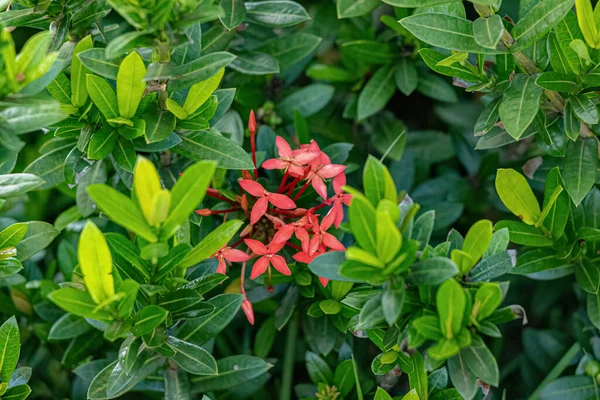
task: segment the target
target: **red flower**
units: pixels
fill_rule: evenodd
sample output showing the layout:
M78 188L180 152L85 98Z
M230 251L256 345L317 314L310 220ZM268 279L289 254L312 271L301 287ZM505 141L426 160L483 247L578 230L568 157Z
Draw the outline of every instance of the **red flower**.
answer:
M255 322L253 307L251 302L247 299L246 295L244 295L244 296L241 307L248 321L251 325L254 325L254 320Z
M294 155L292 149L285 139L277 135L276 140L276 145L278 150L279 158L270 159L265 161L262 165L262 168L269 170L277 169L278 170L284 170L293 176L300 177L304 176L304 170L303 165L307 164L319 156L319 152L301 152Z
M227 262L243 262L249 260L250 258L249 254L237 249L233 249L230 247L224 246L212 256L216 258L218 262L216 272L222 274L226 274L227 268Z
M301 242L303 251L308 252L309 244L309 235L306 229L310 226L309 219L305 216L298 220L287 225L282 222L281 221L279 227L275 227L278 229L273 238L272 243L277 244L284 244L295 234L298 240Z
M276 254L282 248L284 244L279 244L271 243L268 247L256 240L252 239L245 239L244 241L248 247L252 250L254 254L261 256L255 263L252 269L251 275L251 279L254 279L264 273L271 264L276 270L285 275L291 275L291 272L284 258Z
M314 160L310 162L311 170L308 174L306 179L311 182L314 189L323 199L327 199L327 188L324 182L325 179L333 178L341 174L346 168L346 166L337 164L331 164L330 158L324 153L320 151L320 157L315 158Z
M267 192L261 184L252 180L240 180L239 183L241 187L253 196L258 197L258 199L252 209L250 220L251 224L254 224L259 221L262 216L266 213L269 201L273 205L281 209L292 209L296 207L296 205L293 200L282 194Z
M352 195L343 192L342 188L346 183L346 177L344 173L337 175L333 180L333 184L335 195L326 202L329 204L334 204L323 220L324 223L330 226L333 224L338 229L344 218L344 213L342 204L349 206L352 198Z
M319 225L316 215L310 215L312 227L314 234L310 241L308 255L311 256L318 251L324 252L326 247L337 251L341 251L345 250L345 246L332 235L325 231L331 226L330 221L322 221L321 225Z

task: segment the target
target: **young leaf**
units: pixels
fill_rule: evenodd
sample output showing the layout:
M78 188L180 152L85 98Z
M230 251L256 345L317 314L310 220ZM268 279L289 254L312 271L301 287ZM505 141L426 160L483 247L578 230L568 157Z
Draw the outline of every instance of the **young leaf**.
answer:
M153 199L162 189L159 175L153 163L144 157L139 156L137 160L134 172L133 189L134 187L135 194L146 221L150 222L153 218Z
M142 57L135 51L126 56L119 68L117 76L117 92L119 115L124 118L131 119L135 114L139 104L143 96L146 86L145 82L142 81L146 73L146 69Z
M0 380L3 382L9 382L12 374L16 367L19 358L20 348L20 337L19 328L15 317L13 316L4 322L0 328L0 353L3 357L0 357Z
M110 298L114 295L114 280L112 274L112 259L110 251L104 235L92 221L88 221L83 230L80 237L78 247L78 257L79 263L87 289L95 303L100 303Z
M497 175L495 183L496 189L501 200L508 209L525 223L529 225L533 225L540 215L540 208L536 198L531 189L524 176L512 169L499 169Z
M194 113L200 106L206 102L218 87L224 75L224 68L222 68L213 76L203 81L194 84L191 87L182 108L189 114Z
M71 96L70 96L72 104L76 107L83 107L85 104L88 97L88 92L86 84L86 75L90 72L79 59L78 55L82 52L93 48L92 36L88 35L77 43L73 52L71 64Z
M119 115L117 108L118 101L115 92L108 82L106 82L103 78L88 74L87 76L86 85L89 95L96 106L107 120L117 118Z
M494 14L487 18L479 18L473 22L473 33L475 41L481 46L492 49L496 49L504 31L504 27L501 16L497 14Z
M462 328L464 314L467 298L464 290L458 282L453 279L449 279L441 285L436 294L436 303L440 320L440 327L442 332L446 338L451 339L455 337Z
M197 245L188 253L181 263L181 268L186 268L198 263L211 256L215 253L222 247L226 245L237 232L242 225L242 221L236 220L231 220L221 225L210 233Z
M590 0L575 0L576 13L579 26L588 45L594 49L600 48L600 34L597 27L594 13L591 2Z

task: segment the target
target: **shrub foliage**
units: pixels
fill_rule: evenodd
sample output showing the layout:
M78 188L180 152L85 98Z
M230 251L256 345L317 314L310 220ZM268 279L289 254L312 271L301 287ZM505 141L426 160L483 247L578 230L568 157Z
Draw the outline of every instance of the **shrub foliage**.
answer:
M600 194L598 187L600 54L600 7L587 0L352 0L318 1L266 0L0 0L0 257L0 398L149 399L377 399L429 400L503 398L558 399L597 399L600 376Z

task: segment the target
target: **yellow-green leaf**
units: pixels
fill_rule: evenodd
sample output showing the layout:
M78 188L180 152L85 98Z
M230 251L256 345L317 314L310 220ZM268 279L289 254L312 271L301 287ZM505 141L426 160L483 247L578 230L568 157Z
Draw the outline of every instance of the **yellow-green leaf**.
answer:
M600 35L594 19L594 14L590 0L575 0L577 19L582 32L586 41L591 48L600 48Z
M166 102L167 109L179 119L184 120L188 118L189 114L178 104L174 100L169 98Z
M71 103L76 107L83 107L88 97L88 91L86 83L86 75L91 72L84 66L77 55L86 50L93 48L93 41L91 35L88 35L77 44L73 52L71 64Z
M150 225L152 225L154 205L153 204L153 200L155 195L162 190L160 179L157 171L153 163L144 157L139 156L134 171L134 181L133 183L135 194L141 209L146 219Z
M472 264L469 268L476 264L482 256L489 245L493 234L493 227L491 221L487 220L480 220L473 225L466 234L462 250L469 254L472 260ZM462 273L467 273L465 271L461 269Z
M104 235L92 221L88 221L83 230L80 237L78 247L78 257L79 263L87 289L94 302L99 303L111 297L115 294L114 287L114 281L112 273L112 259L110 251Z
M122 117L130 119L134 116L145 91L146 83L142 81L146 73L146 69L142 58L138 53L134 51L125 58L121 64L117 76L117 92L119 113Z
M152 212L151 219L148 221L151 226L157 226L166 220L168 215L171 202L171 194L167 189L163 189L157 192L152 200Z
M184 103L183 108L188 114L192 114L196 110L209 99L213 92L216 90L220 83L224 74L224 68L221 68L215 75L205 80L192 85L189 91L185 102Z
M513 169L499 169L496 178L495 184L498 195L504 204L510 211L521 219L525 223L529 225L533 225L540 215L540 208L538 202L525 177Z

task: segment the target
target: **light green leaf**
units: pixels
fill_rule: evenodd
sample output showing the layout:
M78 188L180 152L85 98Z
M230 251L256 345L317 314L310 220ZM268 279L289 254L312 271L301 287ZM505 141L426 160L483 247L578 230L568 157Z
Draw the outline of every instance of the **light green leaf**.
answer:
M146 69L142 58L135 50L125 58L120 65L117 77L117 93L119 113L120 117L131 119L135 114L142 98L146 87L146 83L142 81L146 73Z
M501 200L508 209L525 223L529 225L533 225L540 215L540 208L537 200L524 176L512 169L498 169L495 186Z
M104 235L92 221L88 221L85 226L79 239L78 250L78 257L79 263L85 284L93 300L97 303L101 303L110 298L115 294L114 285L114 280L112 274L112 257Z

